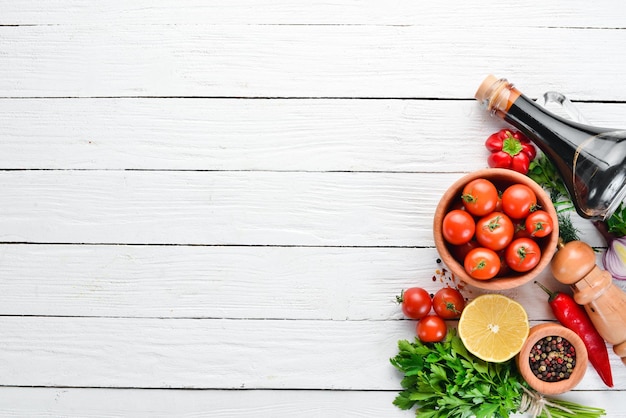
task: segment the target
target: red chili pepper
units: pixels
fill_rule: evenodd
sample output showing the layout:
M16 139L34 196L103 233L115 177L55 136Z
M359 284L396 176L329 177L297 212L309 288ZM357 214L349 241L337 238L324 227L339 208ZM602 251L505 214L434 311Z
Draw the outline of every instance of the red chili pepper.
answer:
M572 297L562 292L552 292L541 284L535 281L549 296L549 304L555 316L560 323L574 332L581 337L587 349L589 361L593 366L605 384L609 387L613 387L613 381L608 352L606 344L604 340L597 331L587 313L582 306L578 305Z
M490 167L505 168L511 169L519 172L523 174L527 174L530 162L536 157L536 150L534 146L526 136L520 132L508 129L501 129L501 130L489 136L484 144L491 153L488 158L488 163Z

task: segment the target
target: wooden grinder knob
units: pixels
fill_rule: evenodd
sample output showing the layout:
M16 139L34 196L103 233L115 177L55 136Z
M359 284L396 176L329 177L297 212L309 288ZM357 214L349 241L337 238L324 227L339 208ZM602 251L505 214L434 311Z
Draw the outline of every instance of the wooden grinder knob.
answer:
M597 267L595 255L592 248L582 241L572 241L565 244L561 244L558 251L553 258L551 265L552 273L558 281L564 284L572 285L579 281L589 274L593 269Z
M553 258L551 268L554 277L561 283L570 285L573 289L575 302L584 306L597 330L604 339L613 346L615 352L626 365L626 293L613 284L611 274L597 266L595 253L591 247L582 241L572 241L562 245Z

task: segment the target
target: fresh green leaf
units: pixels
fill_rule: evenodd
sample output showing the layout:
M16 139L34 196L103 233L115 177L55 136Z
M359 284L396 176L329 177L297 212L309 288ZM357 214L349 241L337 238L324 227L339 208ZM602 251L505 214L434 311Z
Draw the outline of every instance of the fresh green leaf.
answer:
M413 392L409 391L402 391L404 392L400 392L394 400L393 403L395 405L399 408L405 410L411 409L415 404L416 403L415 401L410 399L411 393Z
M443 380L447 381L447 375L445 370L442 366L435 364L431 365L431 370L434 375L441 378Z
M488 374L488 372L489 372L487 363L481 360L479 360L474 362L474 369L480 373L484 374Z
M433 392L413 392L409 395L409 399L412 401L422 401L427 400L433 398L436 400L439 399L439 395L437 393Z
M483 403L476 411L476 418L489 418L494 416L499 407L500 406L495 404Z
M621 202L618 208L608 220L607 223L609 232L614 234L619 237L626 236L626 206Z
M541 154L530 163L529 170L527 175L545 189L550 195L553 202L557 205L557 203L567 203L567 210L573 209L573 205L566 187L561 177L556 168L545 154Z

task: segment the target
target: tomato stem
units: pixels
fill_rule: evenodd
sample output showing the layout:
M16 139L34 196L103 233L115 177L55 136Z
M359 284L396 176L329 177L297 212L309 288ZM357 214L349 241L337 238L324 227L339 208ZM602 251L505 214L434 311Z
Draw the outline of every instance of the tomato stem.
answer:
M398 304L402 304L404 300L404 289L402 289L400 295L396 295L396 300Z
M446 305L446 309L450 311L456 313L454 314L459 314L460 312L456 307L456 306L454 303L454 302L445 301Z
M484 269L486 265L486 261L485 260L481 260L480 262L476 264L476 265L472 271Z

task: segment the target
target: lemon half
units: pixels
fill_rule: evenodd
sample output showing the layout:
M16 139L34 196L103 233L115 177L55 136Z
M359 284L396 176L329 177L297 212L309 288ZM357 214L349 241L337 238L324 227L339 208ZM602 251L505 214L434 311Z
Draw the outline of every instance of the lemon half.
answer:
M463 309L458 325L458 334L468 351L483 360L491 362L505 362L519 353L529 334L529 323L527 313L521 304L505 296L498 294L485 294L474 299Z

